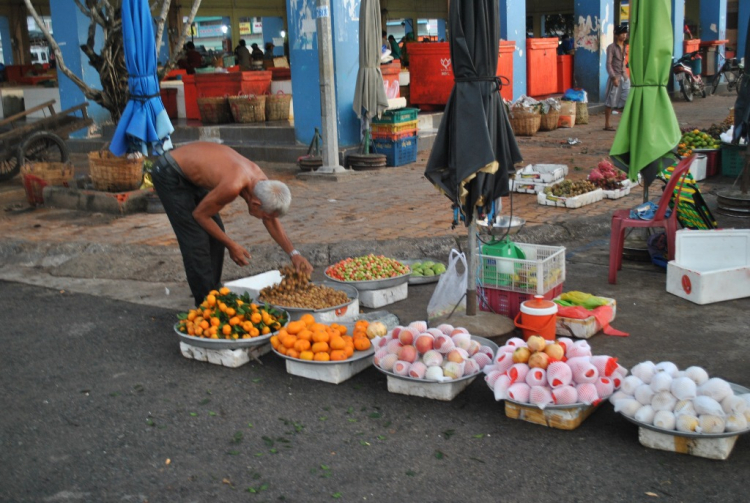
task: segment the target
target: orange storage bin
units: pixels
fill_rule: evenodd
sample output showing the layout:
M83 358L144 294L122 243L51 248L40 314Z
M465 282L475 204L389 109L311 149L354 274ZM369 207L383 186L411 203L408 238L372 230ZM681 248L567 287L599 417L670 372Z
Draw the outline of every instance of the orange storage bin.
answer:
M454 84L454 79L449 44L445 42L439 43L408 43L410 79L410 103L414 105L445 105L449 97Z
M685 54L697 51L700 49L701 40L699 39L693 39L691 40L685 40L684 43L684 54Z
M244 95L261 95L270 94L272 73L268 71L245 71L241 72L200 74L195 74L195 82L198 93L198 97L218 97Z
M503 85L501 91L501 95L505 100L512 101L513 97L513 54L515 50L515 41L500 41L499 48L497 71L497 75L508 79L508 83L507 85L503 79Z
M573 88L573 55L557 55L558 87L557 93L563 93L568 89Z
M177 98L177 89L173 88L160 88L160 93L162 101L170 119L178 119Z
M527 92L529 96L543 96L552 94L557 92L558 87L557 66L557 56L558 38L539 38L537 39L527 39Z
M194 75L185 74L182 79L184 86L184 90L186 114L186 118L189 120L200 120L201 118L197 102L198 94Z
M400 91L399 76L401 69L400 60L395 60L395 61L386 65L381 65L381 70L387 97L391 99L400 97Z

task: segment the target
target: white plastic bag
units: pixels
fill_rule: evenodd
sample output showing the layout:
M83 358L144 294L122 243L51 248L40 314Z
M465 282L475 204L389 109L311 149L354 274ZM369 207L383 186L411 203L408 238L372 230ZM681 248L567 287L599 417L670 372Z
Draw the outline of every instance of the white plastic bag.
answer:
M446 270L442 275L428 304L427 309L428 317L430 320L448 315L452 312L461 313L466 311L466 300L465 296L467 289L468 266L465 254L453 249L451 252ZM459 263L463 272L459 272Z

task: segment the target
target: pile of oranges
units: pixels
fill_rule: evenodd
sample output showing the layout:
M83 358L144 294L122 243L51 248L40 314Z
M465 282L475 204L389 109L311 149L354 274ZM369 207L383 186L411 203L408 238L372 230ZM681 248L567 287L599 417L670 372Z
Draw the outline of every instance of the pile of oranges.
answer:
M366 334L368 322L363 320L356 323L355 328L351 336L347 334L347 327L335 323L328 325L316 322L312 314L304 314L300 320L291 322L269 340L276 351L291 358L310 361L343 361L348 359L357 351L366 351L371 347L371 343Z
M230 340L247 339L267 335L280 329L288 322L288 315L284 312L269 306L252 303L248 295L239 296L225 287L218 290L214 290L209 293L203 303L197 308L178 315L178 330L191 336L215 339L226 339Z

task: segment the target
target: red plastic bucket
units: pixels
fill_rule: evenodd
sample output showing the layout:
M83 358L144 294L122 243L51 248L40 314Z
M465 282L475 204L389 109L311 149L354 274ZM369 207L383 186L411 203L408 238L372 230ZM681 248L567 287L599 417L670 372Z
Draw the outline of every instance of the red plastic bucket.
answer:
M523 302L520 307L520 311L514 321L516 327L522 330L524 340L528 340L529 336L536 335L542 336L546 340L555 341L557 309L557 304L549 300L545 300L543 296L537 295L533 299ZM518 321L520 316L521 322Z

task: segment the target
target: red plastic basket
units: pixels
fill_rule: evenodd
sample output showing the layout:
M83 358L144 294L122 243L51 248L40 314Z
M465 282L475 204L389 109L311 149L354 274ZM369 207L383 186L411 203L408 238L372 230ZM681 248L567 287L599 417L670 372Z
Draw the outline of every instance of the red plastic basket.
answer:
M43 196L43 188L47 186L47 182L39 177L29 174L23 174L23 181L24 187L26 194L27 200L31 206L39 206L44 204Z
M536 294L530 293L522 293L492 288L486 287L478 287L477 290L478 303L480 310L499 314L513 318L520 312L520 307L521 303L533 298ZM551 300L563 293L563 283L544 294L545 300Z

